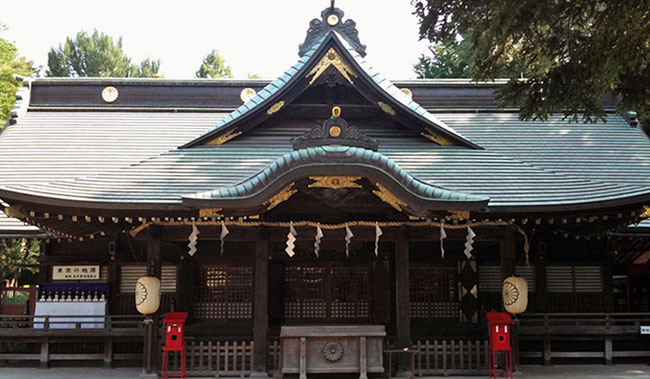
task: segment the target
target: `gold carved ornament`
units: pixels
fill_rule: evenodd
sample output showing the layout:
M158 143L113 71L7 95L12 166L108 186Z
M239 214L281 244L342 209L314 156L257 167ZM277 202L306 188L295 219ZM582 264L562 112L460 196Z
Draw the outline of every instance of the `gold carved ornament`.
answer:
M646 218L650 217L650 206L646 205L643 206L644 211L643 212L639 217Z
M461 219L465 220L470 218L470 211L464 210L448 210L449 215L448 215L444 218L449 219Z
M401 200L395 195L382 185L378 183L376 183L378 190L373 190L373 193L377 196L383 201L390 205L400 212L402 211L402 207L408 205Z
M320 188L329 188L333 189L350 188L363 188L359 183L354 183L362 178L360 177L332 176L310 176L309 178L316 182L309 184L309 188L317 187Z
M267 115L271 115L279 111L285 104L285 102L283 101L279 101L271 106L267 111Z
M305 77L308 78L313 75L313 76L309 84L313 84L321 74L331 66L334 66L349 83L354 84L351 76L356 78L358 76L354 71L345 61L336 50L332 47L327 52Z
M294 194L298 191L292 187L296 183L291 183L264 203L262 204L267 206L267 210L270 210L278 205L283 202L287 200Z
M114 87L110 86L103 88L101 95L103 100L107 103L112 103L118 99L119 95L119 91Z
M242 90L240 94L240 99L241 99L243 103L245 103L255 97L257 93L256 92L254 89L250 88L246 88Z
M421 133L421 135L438 144L444 146L451 146L455 145L455 143L449 139L440 135L429 128L425 128L426 132L427 133Z
M243 133L234 128L207 142L206 145L219 145L223 144L232 139Z
M220 213L223 209L224 208L222 208L205 208L199 210L199 217L221 217L224 215Z
M393 116L396 114L395 110L388 104L380 101L377 103L382 110L386 113L392 116Z
M411 90L408 88L401 88L400 91L406 95L411 99L413 98L413 94Z

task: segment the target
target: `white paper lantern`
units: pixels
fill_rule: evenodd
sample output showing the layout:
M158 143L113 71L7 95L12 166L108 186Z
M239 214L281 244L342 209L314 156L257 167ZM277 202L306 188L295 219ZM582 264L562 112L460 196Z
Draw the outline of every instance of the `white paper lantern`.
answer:
M526 280L521 277L509 277L504 280L502 292L504 307L509 313L516 314L522 313L526 310L528 302L528 286Z
M138 279L135 290L135 304L138 311L143 314L153 314L158 310L160 302L160 288L161 286L160 279L152 276L146 276Z

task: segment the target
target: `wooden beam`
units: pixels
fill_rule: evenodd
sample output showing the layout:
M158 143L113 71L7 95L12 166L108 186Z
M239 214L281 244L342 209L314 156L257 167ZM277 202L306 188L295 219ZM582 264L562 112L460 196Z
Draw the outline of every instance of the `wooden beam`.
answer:
M270 244L267 235L263 229L259 227L257 237L255 252L254 293L253 340L254 338L253 357L253 369L250 378L270 378L267 371L268 317L268 263L270 248Z
M515 235L516 231L513 226L506 226L503 235L500 247L500 263L501 283L508 277L514 274L514 271L516 263L516 246ZM513 371L517 370L519 360L518 327L518 322L515 317L515 323L512 327L511 341L513 357ZM506 310L502 304L503 311Z
M400 227L400 237L395 244L395 277L396 283L395 287L396 295L396 321L397 349L410 348L412 343L411 338L410 311L409 248L409 237L405 227ZM410 360L407 354L399 354L398 363L398 377L411 377L411 369Z
M158 345L160 324L160 310L151 315L151 322L146 324L146 328L144 346L143 362L144 374L152 374L157 373L159 366L159 352L160 350ZM161 258L161 228L158 226L153 226L147 229L147 275L161 278L162 263Z

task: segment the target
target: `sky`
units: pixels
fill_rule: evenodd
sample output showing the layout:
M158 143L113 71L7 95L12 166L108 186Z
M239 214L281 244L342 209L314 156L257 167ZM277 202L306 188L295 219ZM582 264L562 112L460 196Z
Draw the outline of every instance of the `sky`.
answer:
M21 55L32 61L38 66L46 66L48 49L57 46L81 30L91 31L95 29L116 38L122 35L124 52L136 63L148 57L161 60L161 73L168 79L193 78L203 59L212 49L218 49L236 78L247 78L249 72L270 80L280 75L299 59L297 46L303 42L311 19L320 17L320 12L330 4L330 0L240 0L236 1L216 0L178 0L174 1L124 0L101 1L83 0L3 0L0 9L0 22L8 26L8 30L0 33L0 37L15 43ZM367 46L367 60L384 76L392 80L416 78L412 67L422 53L427 52L427 43L419 40L417 19L412 15L413 7L410 0L336 0L336 6L345 12L343 20L350 18L356 22L361 42Z

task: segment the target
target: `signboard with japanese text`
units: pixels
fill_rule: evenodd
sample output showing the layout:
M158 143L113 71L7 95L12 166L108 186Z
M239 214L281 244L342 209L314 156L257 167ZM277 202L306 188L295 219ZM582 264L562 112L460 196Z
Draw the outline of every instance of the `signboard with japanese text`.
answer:
M53 266L52 280L98 280L100 277L100 265L65 265L63 266Z

